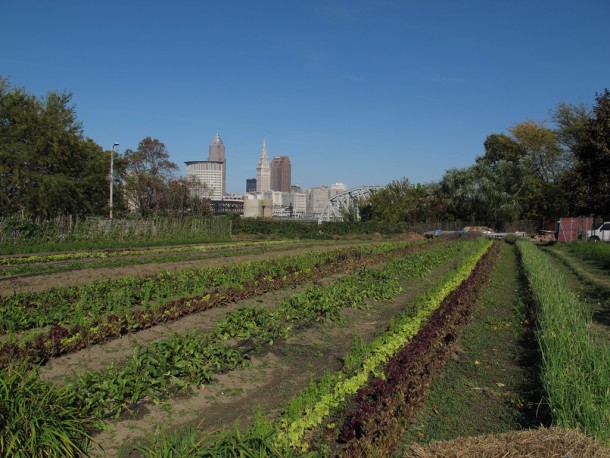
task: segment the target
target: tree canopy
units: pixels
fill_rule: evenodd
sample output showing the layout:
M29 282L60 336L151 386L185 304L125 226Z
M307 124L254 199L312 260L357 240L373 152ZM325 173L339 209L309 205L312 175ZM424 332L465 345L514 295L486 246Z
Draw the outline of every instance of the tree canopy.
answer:
M423 186L410 184L407 179L391 182L386 188L376 192L362 208L368 218L390 222L399 221L418 221L451 220L495 226L514 220L592 214L610 216L610 94L607 89L596 97L596 104L591 111L583 105L559 104L551 114L556 128L547 127L545 123L528 120L508 128L506 133L492 133L483 142L484 154L476 158L474 166L448 170L439 182Z
M30 216L48 218L63 214L82 215L99 213L106 207L103 183L107 183L107 157L102 149L91 140L83 137L82 127L75 114L75 109L71 104L71 94L52 92L40 98L30 94L21 88L13 88L6 79L0 79L0 186L1 190L0 213L4 215L19 214Z
M570 172L566 181L576 212L583 214L590 214L610 216L610 92L607 88L603 93L597 95L592 115L584 124L581 131L574 135L574 167Z

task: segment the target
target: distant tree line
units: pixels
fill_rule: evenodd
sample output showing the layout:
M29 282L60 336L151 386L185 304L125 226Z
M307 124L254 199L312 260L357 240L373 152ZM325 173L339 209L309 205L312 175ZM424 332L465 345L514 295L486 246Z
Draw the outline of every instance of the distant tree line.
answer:
M539 122L525 121L508 129L508 134L496 133L489 135L484 142L484 154L476 158L475 164L465 168L448 170L439 182L415 185L405 178L391 182L388 186L377 191L366 201L360 203L360 217L366 221L405 222L427 222L458 221L483 224L494 227L506 222L547 217L596 215L610 217L610 93L607 88L602 94L596 94L596 103L591 110L583 105L559 104L552 112L554 130Z
M83 126L78 120L69 93L50 92L44 97L38 97L19 87L13 87L6 78L0 77L0 215L47 219L65 215L82 216L109 215L110 155L114 153L113 204L114 215L136 214L143 217L164 216L211 215L210 199L205 198L205 187L200 182L174 176L179 167L169 160L169 152L160 140L147 137L140 142L136 151L128 150L122 155L106 150L83 135Z
M553 129L537 121L525 121L507 129L507 133L493 133L484 140L484 152L470 167L448 170L439 182L414 185L405 178L391 182L358 206L362 220L389 223L419 223L449 221L472 222L495 226L502 222L546 217L592 215L610 216L610 93L608 89L597 95L594 107L561 103L552 112ZM50 92L45 97L38 97L0 77L0 215L47 219L62 215L87 216L109 214L110 157L114 153L113 210L115 215L135 214L141 217L203 215L211 214L208 189L199 182L174 176L179 167L170 160L166 146L156 138L146 136L135 151L128 149L121 155L103 148L84 135L69 93ZM356 212L347 211L346 220L355 220Z

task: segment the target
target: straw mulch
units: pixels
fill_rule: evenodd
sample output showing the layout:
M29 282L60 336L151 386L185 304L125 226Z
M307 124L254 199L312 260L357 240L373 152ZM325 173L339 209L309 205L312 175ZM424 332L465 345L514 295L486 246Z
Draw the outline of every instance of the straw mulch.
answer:
M549 457L576 458L610 458L610 448L603 446L578 431L555 428L548 429L541 428L531 430L511 432L500 434L458 438L450 441L444 441L434 442L426 446L412 445L410 450L403 456L407 458L464 458L478 457L483 458L500 457L504 458L523 457L545 458Z

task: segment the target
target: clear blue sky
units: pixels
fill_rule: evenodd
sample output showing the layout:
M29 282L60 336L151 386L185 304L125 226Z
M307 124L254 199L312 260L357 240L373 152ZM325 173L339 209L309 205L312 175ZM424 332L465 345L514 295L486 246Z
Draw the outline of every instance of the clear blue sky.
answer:
M254 177L263 139L271 156L288 155L292 161L292 181L306 187L342 182L351 187L366 184L384 184L406 176L412 182L438 181L447 169L470 166L483 151L484 138L526 120L549 121L551 110L560 102L594 105L595 94L610 86L610 2L606 0L478 0L398 0L166 1L4 0L0 6L0 75L40 96L52 90L70 91L86 136L107 149L119 141L119 151L134 149L146 135L162 141L184 174L184 160L207 160L209 145L218 131L226 147L228 192L244 192L246 178Z

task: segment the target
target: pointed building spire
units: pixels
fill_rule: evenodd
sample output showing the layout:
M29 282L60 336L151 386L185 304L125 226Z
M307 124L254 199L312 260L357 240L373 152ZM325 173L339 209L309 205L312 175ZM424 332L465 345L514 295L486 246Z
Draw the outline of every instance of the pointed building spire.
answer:
M263 144L258 165L257 170L257 192L265 192L270 190L270 164L268 159L268 155L266 147L266 142L267 141L263 140Z

